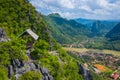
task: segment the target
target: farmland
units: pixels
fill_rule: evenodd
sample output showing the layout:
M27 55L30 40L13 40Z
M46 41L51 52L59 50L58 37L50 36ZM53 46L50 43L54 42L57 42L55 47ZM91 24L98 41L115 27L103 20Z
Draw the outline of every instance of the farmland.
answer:
M115 56L120 56L120 51L110 50L105 50L107 49L101 50L97 49L93 49L81 48L74 48L62 47L66 50L69 51L73 51L81 53L90 52L97 52L98 54L98 52L107 54L111 54Z

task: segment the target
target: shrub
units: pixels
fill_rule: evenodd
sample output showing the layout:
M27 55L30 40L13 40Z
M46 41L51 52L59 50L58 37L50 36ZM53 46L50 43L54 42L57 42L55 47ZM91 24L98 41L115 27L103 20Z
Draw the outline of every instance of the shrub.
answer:
M20 80L40 80L42 76L39 72L34 71L31 71L27 72L20 77Z
M7 80L7 71L4 67L0 67L0 80Z
M26 58L25 54L26 50L25 48L25 44L22 43L21 40L12 40L14 41L6 42L2 43L1 41L0 46L0 64L3 65L9 65L10 63L10 59L16 59L25 60Z

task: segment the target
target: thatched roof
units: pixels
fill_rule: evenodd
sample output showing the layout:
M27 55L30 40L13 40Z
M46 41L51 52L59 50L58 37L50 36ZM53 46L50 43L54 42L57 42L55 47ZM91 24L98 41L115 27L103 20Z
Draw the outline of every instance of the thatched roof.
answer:
M22 33L17 37L19 37L27 33L28 34L34 39L36 40L40 37L30 29L28 29Z

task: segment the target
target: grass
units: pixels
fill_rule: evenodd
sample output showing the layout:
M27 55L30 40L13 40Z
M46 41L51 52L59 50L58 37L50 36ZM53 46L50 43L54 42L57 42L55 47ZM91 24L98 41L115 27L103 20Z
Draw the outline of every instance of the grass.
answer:
M88 51L88 49L84 48L70 48L64 47L62 48L68 51L74 51L82 53Z
M75 51L81 53L83 53L87 51L94 52L98 52L102 53L111 54L115 56L120 56L120 51L110 50L105 50L107 49L101 50L97 49L93 49L81 48L72 48L64 47L62 48L68 51Z

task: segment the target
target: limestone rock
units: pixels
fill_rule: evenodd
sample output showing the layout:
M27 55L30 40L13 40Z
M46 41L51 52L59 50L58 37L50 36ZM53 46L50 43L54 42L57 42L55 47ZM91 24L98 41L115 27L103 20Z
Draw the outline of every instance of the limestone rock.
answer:
M10 65L8 67L8 75L9 79L11 75L12 76L14 74L13 67L14 66Z
M15 77L15 80L19 80L20 77L25 73L29 71L37 71L41 73L43 75L42 80L53 80L53 78L50 74L48 70L49 69L42 67L44 68L41 68L40 63L40 62L37 64L36 64L32 62L25 62L18 59L14 59L16 60L11 60L11 64L12 65L8 66L8 76L9 80L10 78L14 73Z
M91 73L88 69L83 67L80 63L78 63L79 69L79 73L83 76L84 80L93 80L93 77Z
M44 68L40 68L40 70L43 76L42 80L53 80L53 78L49 73L48 69L43 67Z
M6 42L10 40L11 39L8 39L5 32L3 28L0 28L0 42Z

